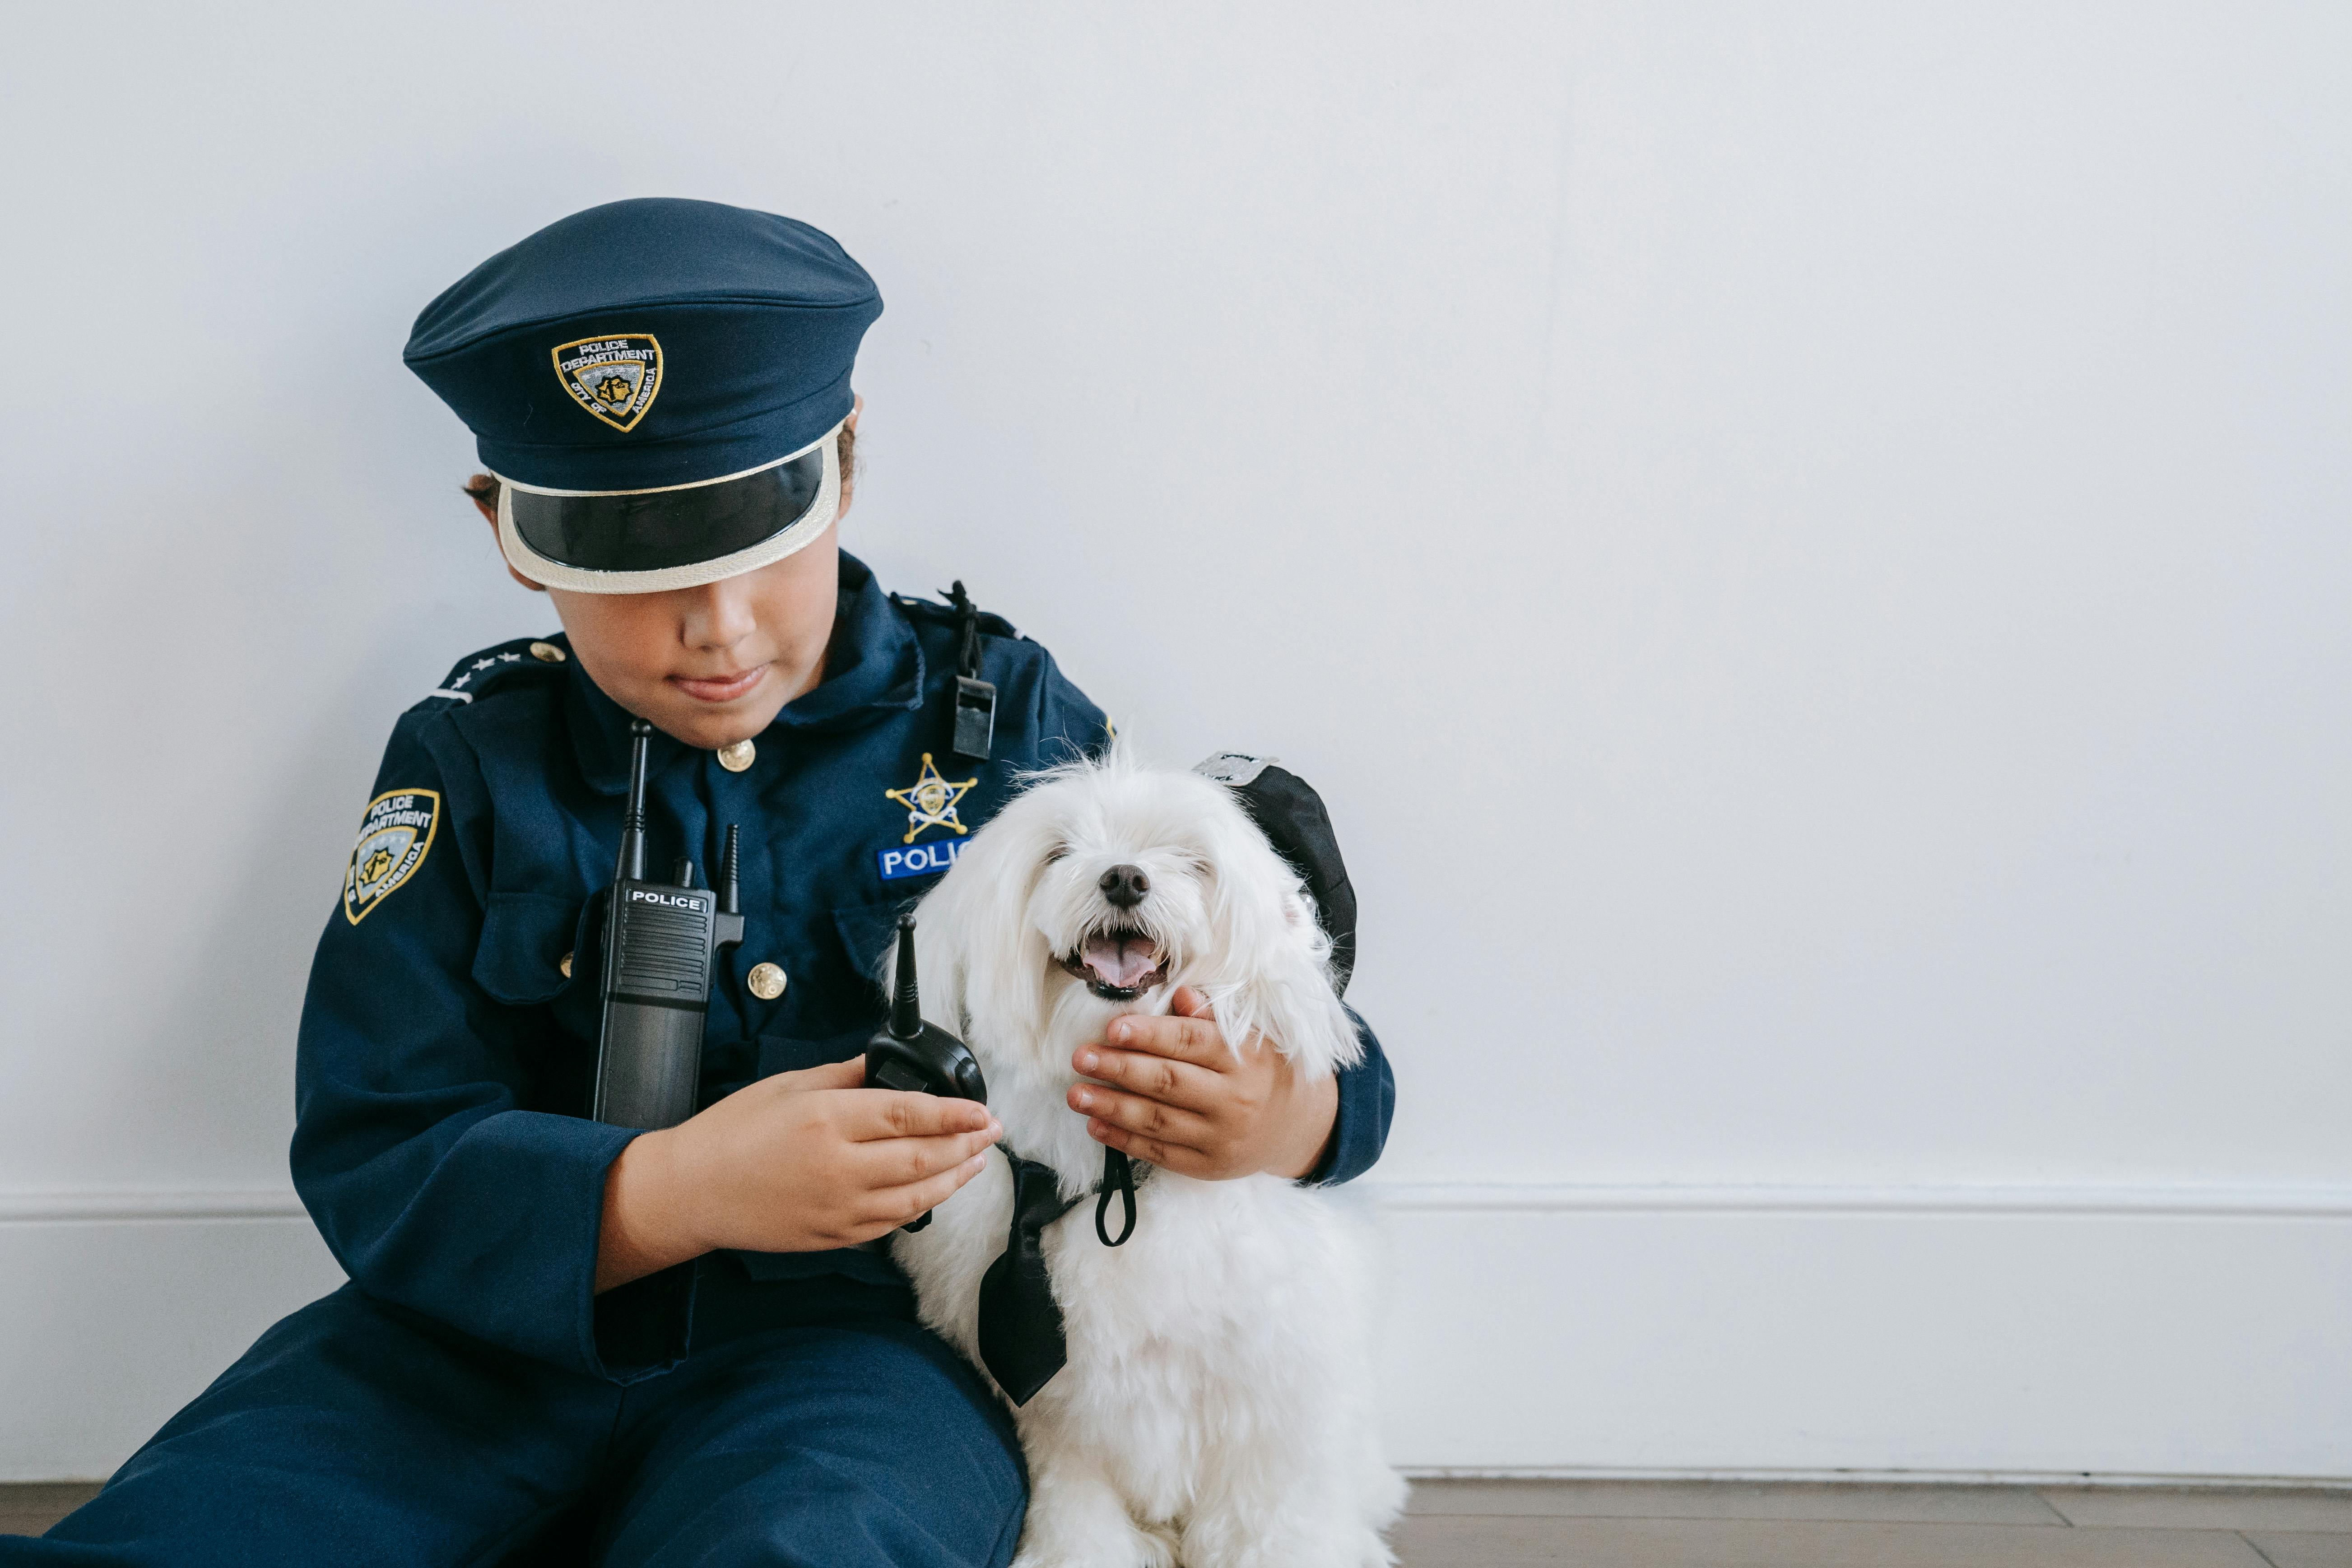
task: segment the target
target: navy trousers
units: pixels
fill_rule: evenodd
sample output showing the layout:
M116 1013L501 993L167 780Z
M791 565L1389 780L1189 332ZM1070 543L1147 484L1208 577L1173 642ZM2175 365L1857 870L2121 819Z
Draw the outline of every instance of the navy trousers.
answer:
M0 1564L214 1565L438 1565L531 1563L866 1568L1002 1568L1013 1558L1026 1496L1017 1442L1002 1409L956 1354L910 1320L898 1292L894 1310L841 1310L781 1326L740 1325L709 1347L698 1311L696 1350L673 1372L622 1386L525 1360L346 1288L283 1321L128 1461L97 1497L37 1541L0 1537Z

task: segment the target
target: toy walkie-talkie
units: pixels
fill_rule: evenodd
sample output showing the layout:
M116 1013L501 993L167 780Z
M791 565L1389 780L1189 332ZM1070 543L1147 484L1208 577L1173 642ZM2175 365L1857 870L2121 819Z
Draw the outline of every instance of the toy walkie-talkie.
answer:
M870 1038L866 1047L866 1086L971 1100L985 1105L988 1096L981 1066L968 1047L952 1034L921 1019L912 916L900 916L898 928L898 942L892 1009L887 1025ZM932 1216L927 1212L903 1227L910 1231L923 1229Z
M646 879L646 789L650 724L640 719L631 724L633 741L627 802L615 874L607 906L602 984L603 1010L593 1119L605 1123L651 1130L677 1125L694 1113L714 957L741 942L744 927L739 906L739 828L729 826L717 889L696 889L691 860L678 859L671 883Z

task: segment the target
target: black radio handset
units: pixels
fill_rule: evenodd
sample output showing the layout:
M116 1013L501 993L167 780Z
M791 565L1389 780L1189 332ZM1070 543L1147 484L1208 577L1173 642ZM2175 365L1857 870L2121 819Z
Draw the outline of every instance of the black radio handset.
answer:
M691 860L679 859L669 884L646 879L646 790L650 724L640 719L631 723L632 751L626 808L615 872L605 913L602 985L603 1015L592 1117L601 1122L652 1130L676 1125L694 1114L701 1049L716 956L743 941L743 923L739 906L740 829L729 826L717 889L696 889Z
M922 1019L915 953L915 921L911 916L901 916L898 927L898 950L893 1002L888 1022L868 1040L866 1049L866 1086L970 1100L985 1105L988 1094L980 1065L969 1047L953 1035ZM919 1231L930 1222L928 1211L903 1228Z

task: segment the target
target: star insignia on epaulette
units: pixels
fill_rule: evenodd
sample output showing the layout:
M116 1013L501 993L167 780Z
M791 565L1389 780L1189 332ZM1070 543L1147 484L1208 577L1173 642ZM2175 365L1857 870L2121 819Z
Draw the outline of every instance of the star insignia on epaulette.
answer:
M962 795L977 784L977 775L958 784L946 780L937 768L930 752L922 753L922 766L917 780L905 789L885 789L886 795L908 808L909 826L902 842L912 844L920 833L931 827L945 827L961 837L970 830L957 819L956 806Z

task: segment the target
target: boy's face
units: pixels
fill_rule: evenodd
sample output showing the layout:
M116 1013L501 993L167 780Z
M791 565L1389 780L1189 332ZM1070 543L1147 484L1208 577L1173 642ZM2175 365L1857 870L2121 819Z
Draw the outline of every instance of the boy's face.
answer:
M578 659L599 688L626 710L688 745L711 750L761 732L783 705L822 680L826 649L835 626L838 577L837 526L830 524L819 537L794 553L764 567L703 586L636 595L593 595L547 588Z
M637 595L592 595L542 586L508 566L521 585L549 594L583 668L604 692L626 710L688 745L713 750L762 732L782 706L820 683L837 609L838 521L853 501L853 468L845 465L835 521L800 551L767 566L701 587ZM478 494L475 504L496 533L497 510ZM865 402L859 395L845 423L853 436Z

